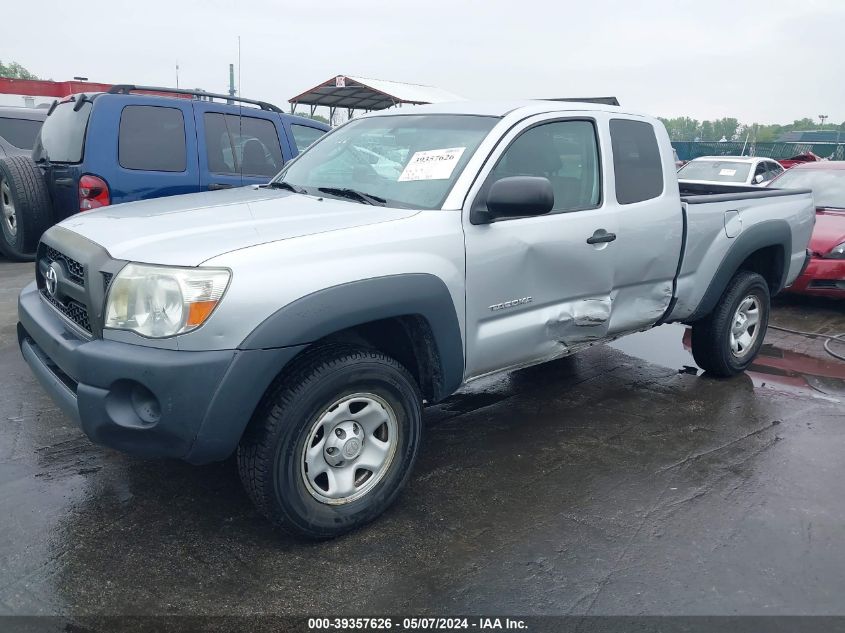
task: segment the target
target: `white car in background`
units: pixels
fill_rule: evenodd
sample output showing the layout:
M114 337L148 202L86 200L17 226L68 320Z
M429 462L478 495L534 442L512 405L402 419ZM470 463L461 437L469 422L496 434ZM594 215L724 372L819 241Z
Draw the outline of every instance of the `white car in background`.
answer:
M776 160L760 157L730 156L710 156L693 159L678 170L678 179L687 182L733 184L751 186L763 186L784 171L784 169Z

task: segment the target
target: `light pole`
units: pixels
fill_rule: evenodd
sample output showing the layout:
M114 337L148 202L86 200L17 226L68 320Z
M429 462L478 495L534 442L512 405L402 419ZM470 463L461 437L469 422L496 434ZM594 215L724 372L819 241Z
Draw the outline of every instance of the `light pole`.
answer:
M825 126L824 125L825 120L829 118L829 116L824 114L819 114L818 117L819 118L821 127Z

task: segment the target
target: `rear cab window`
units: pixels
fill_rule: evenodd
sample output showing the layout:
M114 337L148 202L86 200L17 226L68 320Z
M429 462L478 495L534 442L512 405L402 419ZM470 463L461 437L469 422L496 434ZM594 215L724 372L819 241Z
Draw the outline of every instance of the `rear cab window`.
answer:
M0 136L12 145L20 149L31 150L35 144L35 140L43 122L36 120L10 118L4 117L0 117Z
M76 109L77 102L73 101L58 104L42 125L33 149L33 159L37 162L47 160L58 163L80 163L83 158L86 132L93 103L85 101Z
M123 108L120 120L118 144L118 160L121 167L133 170L180 172L186 171L187 158L184 115L180 109L171 107L142 105L130 105Z
M663 167L654 128L650 123L625 119L611 119L610 124L611 143L615 176L617 202L621 205L631 204L659 197L664 189Z
M298 152L301 153L323 135L326 133L322 130L308 126L296 124L292 124L290 126L294 141Z

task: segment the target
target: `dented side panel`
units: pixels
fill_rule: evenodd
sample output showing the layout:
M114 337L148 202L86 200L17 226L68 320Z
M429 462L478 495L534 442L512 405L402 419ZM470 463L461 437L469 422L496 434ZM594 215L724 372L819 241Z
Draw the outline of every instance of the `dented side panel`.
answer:
M466 308L467 312L467 377L473 377L507 367L562 355L579 342L602 339L607 335L610 319L613 276L613 258L611 249L596 250L584 241L600 226L609 231L614 229L614 215L601 208L584 214L561 214L497 222L492 224L465 227L467 258Z
M589 116L595 123L599 137L603 188L602 205L597 209L497 221L491 224L473 225L467 220L471 203L504 148L526 128L539 122L566 117L561 113L531 117L507 133L485 164L468 196L464 211L464 228L466 248L466 317L467 327L466 376L470 378L502 369L565 355L582 344L607 338L613 306L614 244L590 245L585 241L599 229L617 234L617 211L607 202L613 191L607 192L607 174L612 173L612 159L605 150L606 114L590 112ZM584 118L583 114L574 114L572 118Z
M657 323L663 316L672 300L675 276L677 272L684 236L683 210L679 201L679 195L670 140L663 126L657 125L655 129L662 159L664 188L662 196L632 204L618 206L618 220L619 228L618 239L610 245L615 249L616 265L614 276L613 308L609 330L610 335L639 330Z

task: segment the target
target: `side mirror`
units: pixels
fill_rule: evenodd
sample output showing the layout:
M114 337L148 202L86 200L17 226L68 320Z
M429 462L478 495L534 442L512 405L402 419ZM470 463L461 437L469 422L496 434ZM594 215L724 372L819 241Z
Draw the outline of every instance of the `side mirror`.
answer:
M755 176L753 180L755 184L760 184L765 181L764 180L764 176L763 174L759 174Z
M486 202L487 210L473 214L472 222L477 224L491 221L501 217L521 217L542 215L550 212L554 205L554 192L550 182L546 177L516 176L499 179L493 183L488 192Z

